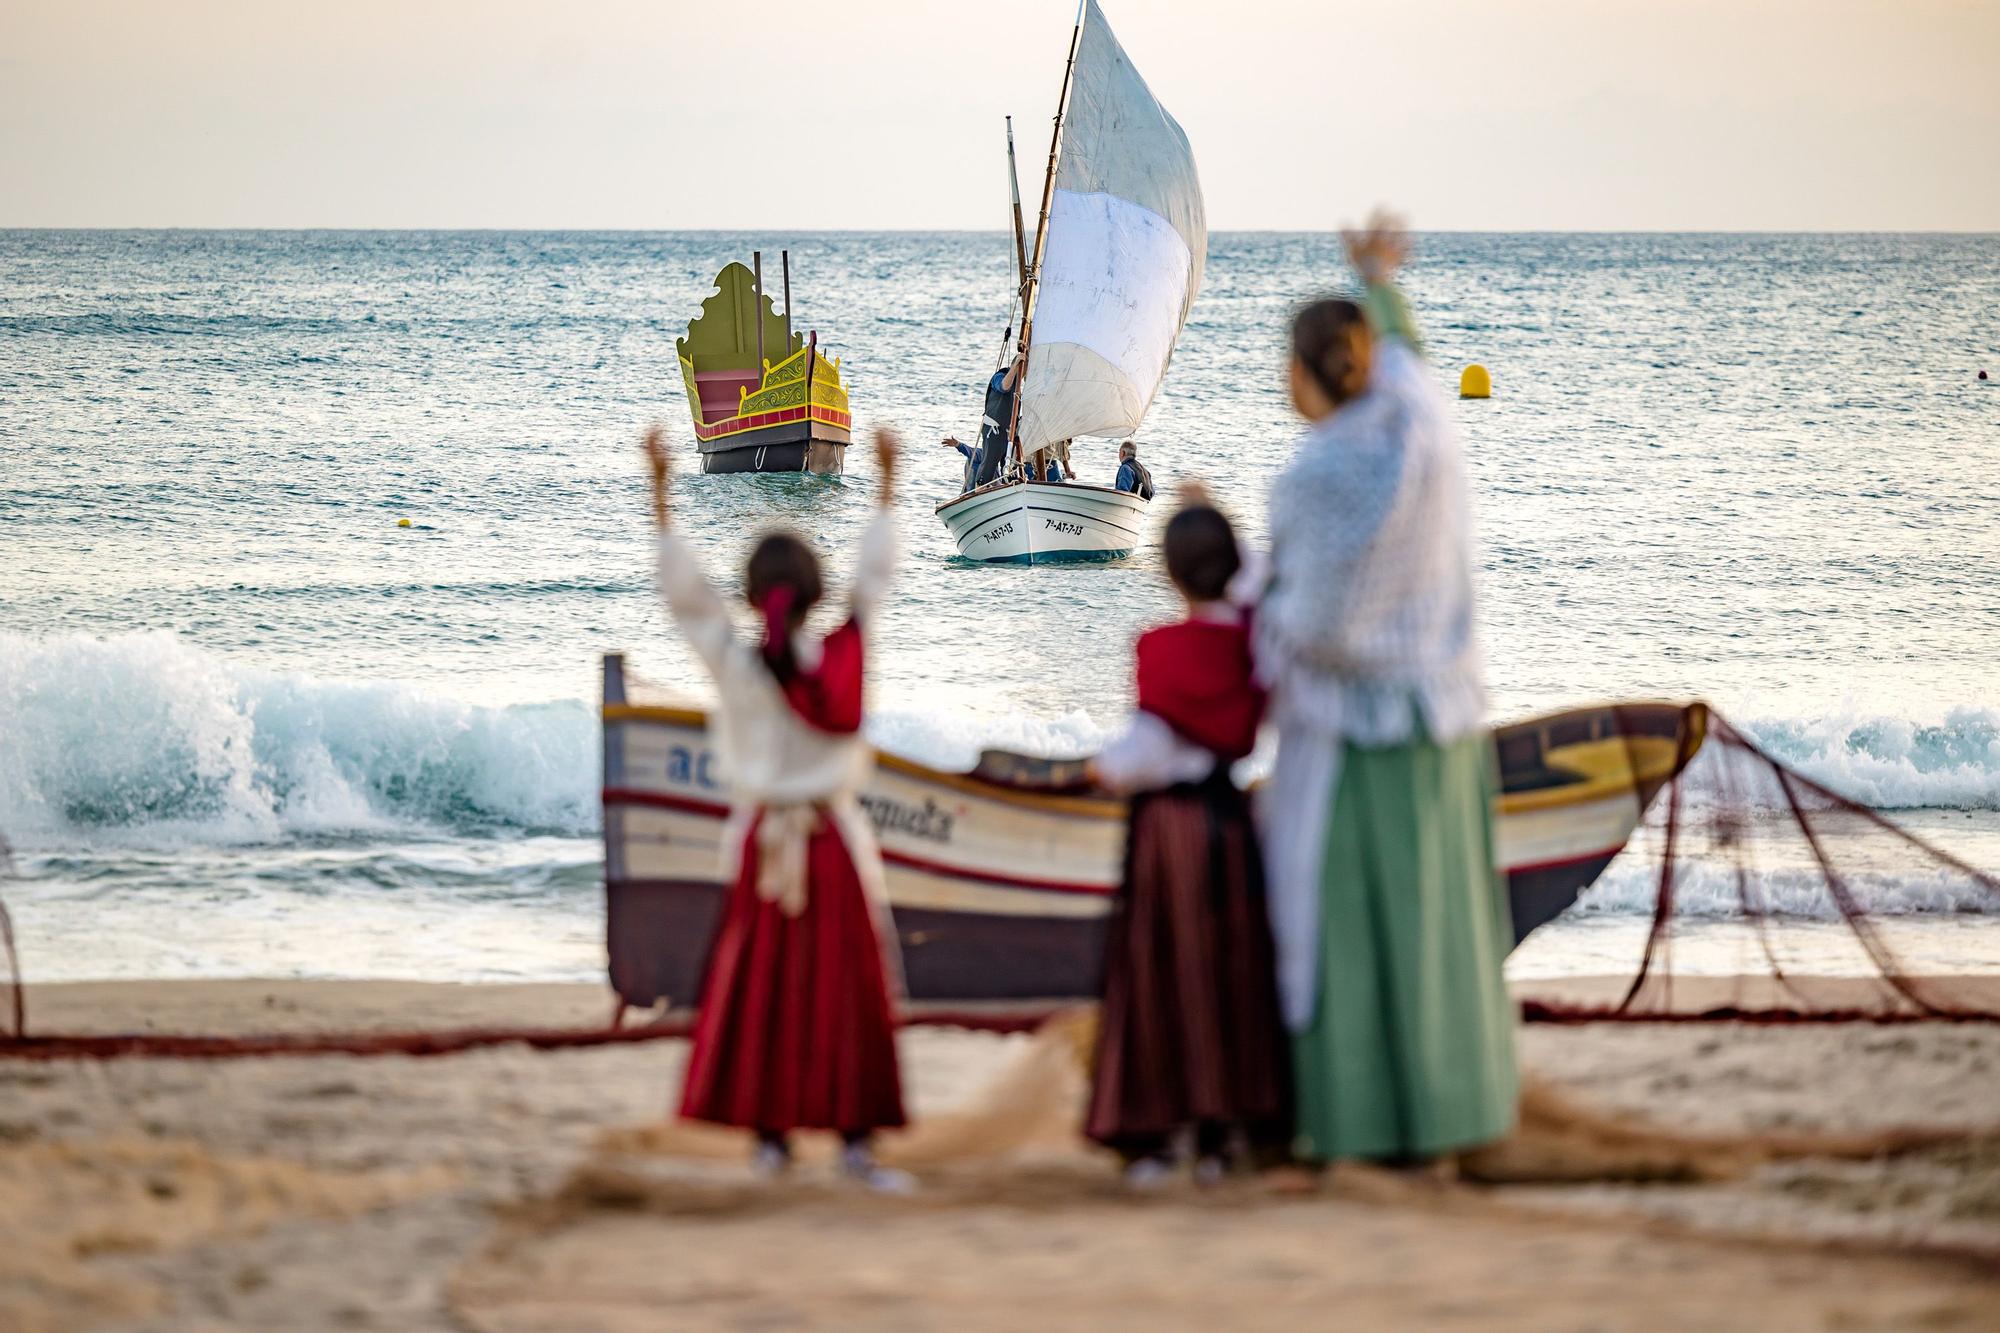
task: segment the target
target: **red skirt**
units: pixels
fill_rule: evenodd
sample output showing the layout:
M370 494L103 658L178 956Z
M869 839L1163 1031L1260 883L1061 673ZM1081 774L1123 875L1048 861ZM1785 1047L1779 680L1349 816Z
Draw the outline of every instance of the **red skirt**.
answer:
M747 833L740 872L730 888L708 961L680 1111L682 1117L774 1133L813 1128L858 1133L904 1124L893 1015L875 916L846 846L830 818L823 816L808 841L806 906L795 918L758 896L756 824Z
M1124 880L1109 931L1094 1085L1085 1129L1092 1140L1139 1153L1184 1125L1241 1125L1258 1147L1282 1146L1288 1137L1291 1109L1288 1037L1282 1024L1259 850L1246 796L1228 782L1226 770L1207 782L1141 795L1133 804L1128 831Z

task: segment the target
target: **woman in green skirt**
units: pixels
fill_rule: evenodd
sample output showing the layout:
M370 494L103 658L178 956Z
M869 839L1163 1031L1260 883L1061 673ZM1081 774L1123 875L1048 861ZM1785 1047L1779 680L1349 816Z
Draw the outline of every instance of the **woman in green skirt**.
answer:
M1389 280L1408 248L1402 230L1380 219L1347 243L1367 292L1364 303L1324 299L1301 310L1293 327L1292 399L1310 425L1271 497L1271 583L1256 613L1260 672L1270 684L1280 746L1264 809L1269 892L1285 1017L1293 1035L1299 1156L1425 1162L1505 1136L1514 1124L1517 1094L1512 1008L1500 971L1513 936L1494 856L1491 810L1495 780L1474 614L1471 519L1463 459L1448 407L1423 360L1405 304Z

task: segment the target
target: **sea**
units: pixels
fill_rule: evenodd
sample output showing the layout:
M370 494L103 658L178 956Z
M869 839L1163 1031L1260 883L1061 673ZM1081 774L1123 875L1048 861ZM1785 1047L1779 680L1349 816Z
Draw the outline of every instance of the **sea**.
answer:
M1094 748L1131 707L1131 638L1175 612L1154 551L1080 568L983 566L961 560L933 511L961 476L942 435L971 436L1009 318L1010 240L1000 233L0 232L0 831L13 846L14 878L0 881L30 980L255 976L587 981L603 976L597 701L601 655L619 651L652 686L699 701L709 688L656 602L637 438L663 422L681 459L677 519L726 587L756 533L781 524L808 535L842 579L873 502L872 459L856 447L844 478L699 476L674 345L725 262L788 250L795 324L841 360L859 439L887 424L905 440L900 578L872 644L872 737L887 750L961 766L985 746L1073 756ZM1703 698L1787 763L1989 869L2000 870L2000 235L1422 234L1406 282L1441 387L1474 361L1491 369L1493 397L1453 403L1476 492L1481 622L1496 721L1612 698ZM1303 299L1349 286L1334 234L1219 233L1167 380L1138 437L1157 481L1206 480L1252 543L1263 540L1269 490L1300 434L1283 387L1287 317ZM1517 973L1619 972L1636 961L1655 881L1621 861L1569 916L1538 932L1514 959ZM1922 971L2000 971L2000 904L1910 875L1872 880L1867 909L1906 926ZM1733 891L1722 872L1684 881L1682 911L1726 917ZM1112 445L1080 441L1073 458L1085 479L1111 479ZM1843 928L1803 898L1789 909L1832 940Z

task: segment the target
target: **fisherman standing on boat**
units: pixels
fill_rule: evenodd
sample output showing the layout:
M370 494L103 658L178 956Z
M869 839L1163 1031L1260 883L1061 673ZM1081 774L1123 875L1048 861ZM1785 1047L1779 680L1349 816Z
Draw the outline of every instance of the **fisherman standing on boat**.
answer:
M1016 391L1026 368L1026 354L1023 349L1008 368L994 372L986 389L979 440L980 457L973 481L975 487L988 483L1001 473L1007 461L1015 410Z
M1010 366L996 370L988 383L977 446L969 446L953 436L943 437L943 447L957 450L967 461L962 493L988 483L1002 473L1006 459L1008 433L1013 417L1015 390L1026 364L1025 353L1020 353Z

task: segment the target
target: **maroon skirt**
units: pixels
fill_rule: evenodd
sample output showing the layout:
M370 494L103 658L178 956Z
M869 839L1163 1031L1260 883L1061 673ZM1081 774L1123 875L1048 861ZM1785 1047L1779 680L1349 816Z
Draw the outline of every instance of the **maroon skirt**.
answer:
M747 833L740 872L730 889L709 956L680 1110L682 1117L774 1133L813 1128L858 1133L904 1124L892 1007L874 911L836 826L823 814L807 845L807 904L797 917L758 895L756 824Z
M1094 1086L1085 1128L1090 1138L1122 1150L1139 1151L1183 1126L1241 1125L1258 1146L1282 1146L1290 1131L1289 1043L1280 1014L1261 860L1247 797L1230 783L1225 768L1208 781L1140 795L1131 806L1124 878L1109 932Z

